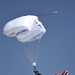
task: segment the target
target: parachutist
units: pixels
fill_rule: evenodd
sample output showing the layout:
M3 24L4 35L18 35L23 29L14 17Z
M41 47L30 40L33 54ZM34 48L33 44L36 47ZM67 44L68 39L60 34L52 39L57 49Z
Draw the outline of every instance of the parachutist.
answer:
M57 13L59 12L55 11L50 15L58 14Z
M33 71L35 75L41 75L43 74L39 73L40 72L36 70L36 62L33 62L32 67L33 65L34 70L35 71Z
M35 70L33 71L35 75L42 75L42 74Z

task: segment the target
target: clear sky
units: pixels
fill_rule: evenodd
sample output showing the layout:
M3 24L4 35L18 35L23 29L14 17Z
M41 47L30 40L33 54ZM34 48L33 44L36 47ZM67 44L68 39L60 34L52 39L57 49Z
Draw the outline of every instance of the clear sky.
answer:
M40 72L44 75L53 75L57 73L61 72L65 70L68 70L70 74L70 75L74 75L75 73L75 1L73 0L0 0L0 75L33 75L33 69L32 67L26 58L22 53L21 50L22 48L18 45L18 41L14 38L10 38L4 35L3 32L3 28L6 23L11 20L18 17L22 16L26 14L39 14L50 13L56 10L57 12L58 10L58 14L50 16L39 16L40 21L42 22L45 27L47 31L41 43L39 51L38 63L37 67Z

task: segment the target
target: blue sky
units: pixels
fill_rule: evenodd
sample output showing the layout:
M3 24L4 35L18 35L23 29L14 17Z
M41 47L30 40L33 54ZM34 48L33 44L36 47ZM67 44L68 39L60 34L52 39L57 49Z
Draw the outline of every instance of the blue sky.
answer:
M22 47L20 45L19 47L18 41L14 38L9 38L3 34L3 28L6 23L11 20L18 17L22 16L26 14L39 14L50 13L56 10L58 13L57 15L45 16L39 16L39 20L42 22L45 27L47 31L41 43L39 51L38 63L37 67L40 72L44 75L53 75L57 73L61 72L65 70L68 70L70 74L70 75L74 75L75 73L75 1L73 0L54 0L20 0L16 0L8 1L10 0L5 1L1 0L0 3L0 75L33 75L33 70L32 66L29 63L26 58L22 53L21 51Z

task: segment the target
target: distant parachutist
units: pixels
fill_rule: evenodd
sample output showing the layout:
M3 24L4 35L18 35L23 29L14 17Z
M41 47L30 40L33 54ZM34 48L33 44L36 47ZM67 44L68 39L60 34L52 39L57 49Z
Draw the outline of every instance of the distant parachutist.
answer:
M34 71L33 71L35 75L41 75L43 74L39 73L40 72L36 70L36 65L35 61L32 65L34 69Z
M51 14L57 14L59 12L55 11Z

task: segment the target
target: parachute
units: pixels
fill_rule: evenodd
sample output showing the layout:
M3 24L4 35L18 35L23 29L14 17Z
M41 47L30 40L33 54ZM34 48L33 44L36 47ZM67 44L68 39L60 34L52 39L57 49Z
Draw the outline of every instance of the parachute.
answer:
M57 14L59 12L55 11L51 14Z
M4 26L3 31L4 34L9 37L16 37L18 40L19 41L22 43L26 44L24 45L25 49L23 50L28 59L34 67L36 65L38 50L40 41L39 41L44 34L45 34L46 30L43 25L42 22L40 22L37 16L31 15L26 15L28 16L23 16L12 20L10 21ZM30 45L30 49L29 47ZM32 47L33 45L33 49Z

